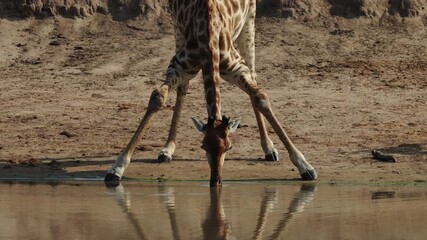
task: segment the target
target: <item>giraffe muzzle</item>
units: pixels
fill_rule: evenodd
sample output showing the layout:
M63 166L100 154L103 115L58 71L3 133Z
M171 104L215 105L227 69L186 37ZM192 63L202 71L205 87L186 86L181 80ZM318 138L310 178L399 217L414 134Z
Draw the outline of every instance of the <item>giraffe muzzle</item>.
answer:
M221 177L211 177L210 182L210 187L221 187L222 185L222 181Z

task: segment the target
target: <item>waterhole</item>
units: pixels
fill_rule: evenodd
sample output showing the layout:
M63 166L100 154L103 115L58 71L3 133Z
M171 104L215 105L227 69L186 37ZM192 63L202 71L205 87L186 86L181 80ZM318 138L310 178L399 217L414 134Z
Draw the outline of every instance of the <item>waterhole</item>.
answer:
M427 187L364 186L334 186L312 183L304 184L226 183L221 190L209 188L204 182L174 183L125 183L115 188L107 188L100 182L73 182L56 184L34 183L0 183L0 239L300 239L426 239L427 233Z

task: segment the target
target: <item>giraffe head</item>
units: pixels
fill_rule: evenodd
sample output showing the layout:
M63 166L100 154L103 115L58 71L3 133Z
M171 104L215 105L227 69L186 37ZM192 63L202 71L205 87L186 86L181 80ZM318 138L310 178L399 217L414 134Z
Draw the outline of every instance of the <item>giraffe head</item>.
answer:
M193 122L198 130L204 133L204 136L201 147L206 151L207 160L208 160L211 171L210 184L211 187L220 187L222 182L221 177L222 166L225 158L225 154L232 146L231 142L229 138L229 134L235 132L240 123L240 119L232 121L223 115L222 120L215 120L210 117L207 124L202 123L199 119L192 118Z

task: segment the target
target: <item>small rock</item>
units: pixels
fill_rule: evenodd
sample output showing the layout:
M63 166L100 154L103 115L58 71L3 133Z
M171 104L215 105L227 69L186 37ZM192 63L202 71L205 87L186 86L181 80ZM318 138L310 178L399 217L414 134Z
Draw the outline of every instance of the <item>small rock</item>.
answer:
M131 105L128 103L122 103L118 104L118 109L119 111L126 110L131 108Z
M48 44L52 46L58 46L62 44L58 41L56 40L55 40L52 41Z
M102 14L106 14L104 15L108 14L108 8L103 6L97 6L96 11L97 12Z
M47 165L51 166L59 164L59 162L55 160L50 161L52 162L47 163Z
M138 145L137 150L142 151L152 151L153 149L153 147L149 146L139 146Z
M95 93L91 95L91 97L96 98L103 98L105 97L101 94Z
M283 8L281 12L283 17L286 18L295 18L297 14L296 10L293 8Z
M60 131L60 135L63 135L67 137L68 138L75 137L76 135L66 131L62 131L61 133Z

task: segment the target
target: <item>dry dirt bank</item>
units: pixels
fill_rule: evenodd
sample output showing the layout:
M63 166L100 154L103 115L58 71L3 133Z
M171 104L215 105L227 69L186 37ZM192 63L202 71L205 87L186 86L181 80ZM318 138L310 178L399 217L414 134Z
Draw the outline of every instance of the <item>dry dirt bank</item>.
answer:
M257 19L257 67L259 83L269 95L278 118L282 123L295 143L317 169L321 180L382 181L426 182L427 178L427 79L427 39L425 9L422 1L401 1L400 5L390 1L360 1L364 6L347 4L352 1L263 1L280 4L277 11L264 10L261 2L259 8L264 16ZM44 16L43 10L34 18L17 19L15 5L5 5L22 1L0 1L0 88L0 178L17 177L103 177L117 154L128 142L146 107L150 93L161 81L174 47L169 18L155 13L156 21L149 21L140 13L125 21L117 21L128 4L113 8L111 4L119 1L73 1L80 3L93 3L92 10L75 18L53 12L53 17ZM170 97L167 108L156 116L155 121L143 139L125 176L138 178L195 179L209 179L208 165L200 148L201 135L193 128L190 116L205 118L205 112L201 81L199 76L192 83L180 126L176 156L171 164L157 164L155 159L165 141L174 103L174 93ZM256 125L247 95L224 82L221 87L223 98L223 111L232 118L241 117L243 126L233 137L234 147L228 155L224 170L224 179L293 179L298 177L278 139L272 137L281 154L281 161L274 163L263 161ZM371 149L380 149L397 157L398 163L386 163L373 160L370 153ZM96 3L110 3L102 11ZM52 3L56 1L33 1L41 3Z

